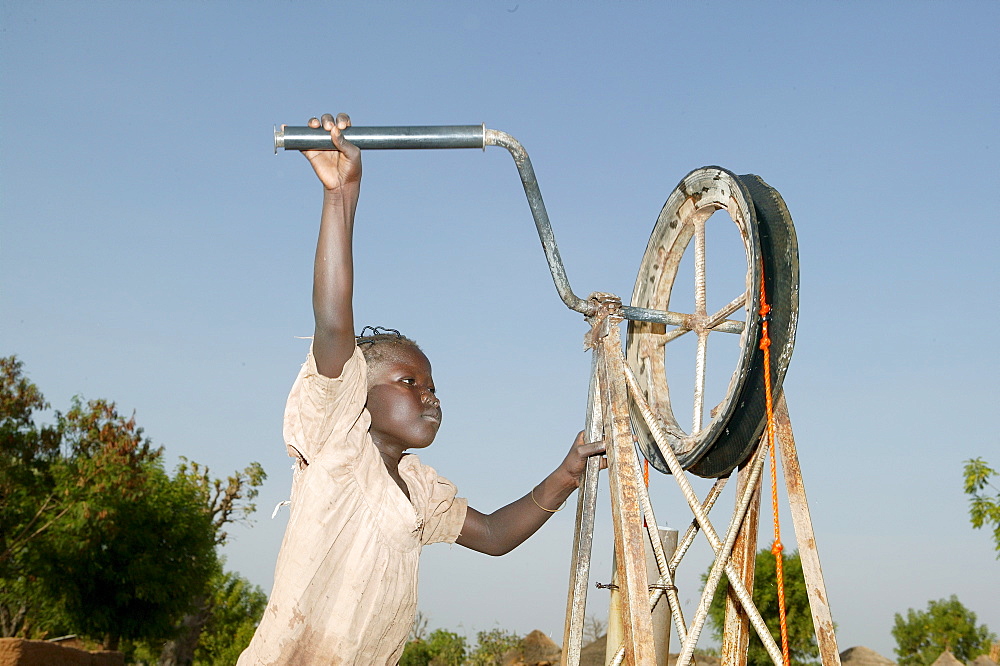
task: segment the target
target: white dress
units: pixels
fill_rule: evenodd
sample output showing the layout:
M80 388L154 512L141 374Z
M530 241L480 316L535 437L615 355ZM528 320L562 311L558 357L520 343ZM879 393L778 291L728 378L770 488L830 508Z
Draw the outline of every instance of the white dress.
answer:
M412 455L403 456L398 469L410 492L410 501L391 478L369 434L370 416L366 408L366 363L357 348L338 379L319 375L311 350L290 392L284 418L284 438L290 456L299 460L292 482L290 516L276 565L274 585L267 608L251 642L238 661L239 666L335 664L397 664L416 613L418 558L422 545L438 542L453 543L459 536L467 510L467 500L456 497L456 487Z

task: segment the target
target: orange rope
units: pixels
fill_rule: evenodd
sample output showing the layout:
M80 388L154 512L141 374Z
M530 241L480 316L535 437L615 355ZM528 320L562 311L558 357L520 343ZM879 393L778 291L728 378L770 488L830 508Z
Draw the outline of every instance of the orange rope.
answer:
M648 492L649 480L649 464L648 459L643 459L643 476L644 484ZM648 527L645 515L643 518L643 527Z
M775 540L770 551L775 557L782 651L784 666L790 666L783 569L783 547L780 534L777 475L776 469L775 432L771 378L769 325L771 308L766 299L764 276L762 265L760 295L761 305L759 313L762 320L762 333L760 348L763 352L767 422L767 434L771 466L772 503Z

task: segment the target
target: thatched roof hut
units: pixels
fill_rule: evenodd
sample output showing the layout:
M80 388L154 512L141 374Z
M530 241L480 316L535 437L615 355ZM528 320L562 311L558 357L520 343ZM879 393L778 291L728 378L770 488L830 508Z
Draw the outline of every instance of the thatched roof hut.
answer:
M855 646L847 649L840 653L842 666L895 666L895 662L864 646Z
M520 648L507 652L503 657L503 666L548 666L558 664L561 656L561 649L554 641L541 631L535 629L523 639Z
M931 666L964 666L964 664L956 658L950 650L945 650L932 664Z
M970 662L968 666L998 666L997 662L992 659L986 655L982 655Z

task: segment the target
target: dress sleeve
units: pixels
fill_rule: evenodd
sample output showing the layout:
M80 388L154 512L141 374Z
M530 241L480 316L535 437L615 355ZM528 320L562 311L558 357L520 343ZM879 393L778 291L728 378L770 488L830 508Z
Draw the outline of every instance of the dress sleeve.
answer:
M446 478L438 476L432 468L423 466L432 475L428 483L429 497L424 509L421 543L425 545L441 542L454 543L460 535L463 528L468 506L467 499L457 496L457 487Z
M345 364L340 376L336 378L328 378L318 372L311 348L289 394L284 415L283 433L288 455L298 460L300 467L308 466L323 450L329 441L339 446L349 446L347 434L363 415L367 392L366 362L360 350L356 346L353 355ZM343 451L349 457L353 452Z

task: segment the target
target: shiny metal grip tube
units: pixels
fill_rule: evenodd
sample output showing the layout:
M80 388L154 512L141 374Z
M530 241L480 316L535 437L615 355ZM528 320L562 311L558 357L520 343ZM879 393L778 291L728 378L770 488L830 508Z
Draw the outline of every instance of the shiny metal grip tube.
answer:
M360 148L365 150L380 149L443 149L472 148L485 149L485 125L461 125L457 126L395 126L373 127L349 127L343 131L343 135ZM281 148L287 150L335 150L328 131L304 126L285 126L274 130L274 141L275 153Z

